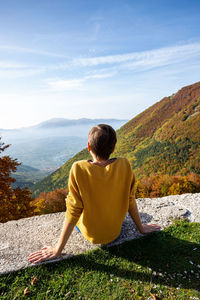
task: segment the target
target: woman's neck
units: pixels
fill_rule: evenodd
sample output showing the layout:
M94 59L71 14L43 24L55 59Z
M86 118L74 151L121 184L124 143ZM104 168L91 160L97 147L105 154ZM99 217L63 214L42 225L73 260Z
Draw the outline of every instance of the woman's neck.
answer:
M109 159L105 160L106 159L100 159L96 157L93 157L93 163L99 165L106 165L108 163Z
M110 158L112 159L108 158L107 160L98 159L95 157L93 157L93 161L89 161L90 163L103 167L105 167L110 164L116 160L116 158Z

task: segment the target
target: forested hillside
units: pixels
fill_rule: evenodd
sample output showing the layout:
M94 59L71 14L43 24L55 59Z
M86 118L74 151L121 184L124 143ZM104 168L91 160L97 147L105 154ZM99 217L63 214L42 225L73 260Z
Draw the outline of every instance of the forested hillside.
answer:
M148 177L154 174L185 175L192 173L200 174L200 133L199 129L200 121L200 82L183 88L171 96L164 98L128 122L117 131L118 142L113 156L117 157L122 156L128 158L138 179L144 176ZM33 188L33 193L35 196L44 191L50 191L59 188L65 188L67 185L69 171L73 162L77 160L88 159L90 156L86 148L69 160L58 170L37 184Z

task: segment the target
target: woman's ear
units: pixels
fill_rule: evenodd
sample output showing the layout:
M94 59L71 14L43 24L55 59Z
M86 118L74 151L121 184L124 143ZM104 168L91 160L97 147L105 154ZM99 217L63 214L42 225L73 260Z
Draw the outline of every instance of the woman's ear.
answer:
M88 141L88 150L91 151L90 145Z

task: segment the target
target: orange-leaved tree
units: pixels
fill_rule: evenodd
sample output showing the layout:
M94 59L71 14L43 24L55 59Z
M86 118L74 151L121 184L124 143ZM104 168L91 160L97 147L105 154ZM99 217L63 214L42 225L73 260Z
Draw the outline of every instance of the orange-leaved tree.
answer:
M162 197L170 195L176 195L186 193L199 193L200 191L200 174L191 173L186 176L177 175L171 176L167 174L163 175L164 174L156 174L152 175L149 177L144 177L136 181L136 198L141 198L148 197L152 198L157 197Z
M30 205L30 201L32 201L31 192L27 188L23 189L17 188L13 189L11 184L16 181L11 175L13 171L14 173L20 164L17 159L13 159L9 156L0 156L0 222L6 222L10 220L16 220L25 217L31 216L33 209ZM10 145L6 145L2 142L0 136L0 154L7 149Z
M64 189L57 189L51 192L42 192L39 196L39 197L33 200L31 204L35 208L34 210L34 214L37 215L47 214L51 213L62 212L66 210L66 197L68 193L68 188Z

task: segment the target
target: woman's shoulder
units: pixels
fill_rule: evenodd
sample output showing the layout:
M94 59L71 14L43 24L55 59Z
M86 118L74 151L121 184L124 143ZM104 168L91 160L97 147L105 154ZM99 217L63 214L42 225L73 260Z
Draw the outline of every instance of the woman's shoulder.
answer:
M116 160L118 160L118 166L120 166L123 170L127 170L128 173L133 172L131 164L127 158L123 157L120 157Z
M72 168L75 169L82 168L86 168L87 167L89 163L88 160L78 160L80 161L76 161L72 164Z
M124 157L119 157L116 159L120 162L119 163L127 165L130 165L130 163L128 159Z
M71 176L73 173L73 176L80 176L78 175L83 174L84 171L84 174L88 167L89 162L88 164L87 160L79 160L81 161L76 161L72 164L70 172Z

